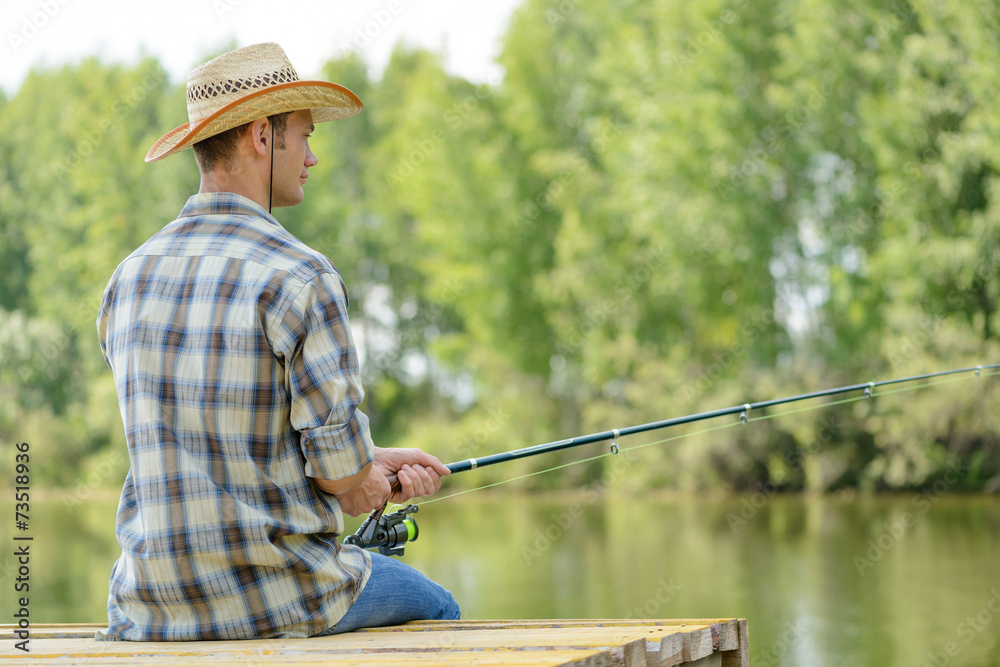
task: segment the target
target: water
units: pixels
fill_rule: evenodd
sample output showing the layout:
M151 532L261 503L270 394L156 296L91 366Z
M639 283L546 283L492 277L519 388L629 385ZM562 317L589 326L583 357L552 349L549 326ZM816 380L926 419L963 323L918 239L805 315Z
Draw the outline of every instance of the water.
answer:
M751 665L901 665L1000 665L1000 498L926 494L871 498L825 498L779 497L644 499L606 495L540 499L497 495L466 496L421 507L419 539L407 546L405 560L451 589L468 618L703 617L748 617L751 627ZM109 498L71 507L55 498L32 503L31 617L33 622L95 622L103 619L108 573L118 551L113 535L115 500ZM0 558L5 620L13 614L13 556ZM0 532L4 544L13 545L9 532Z

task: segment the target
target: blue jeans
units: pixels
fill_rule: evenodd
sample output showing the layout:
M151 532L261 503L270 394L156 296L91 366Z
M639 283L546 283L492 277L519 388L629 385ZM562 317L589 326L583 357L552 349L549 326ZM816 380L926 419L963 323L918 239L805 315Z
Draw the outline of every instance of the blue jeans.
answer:
M372 553L372 573L362 592L340 621L323 635L330 635L353 631L360 628L396 625L414 620L433 619L458 620L461 612L451 593L415 569L392 557Z

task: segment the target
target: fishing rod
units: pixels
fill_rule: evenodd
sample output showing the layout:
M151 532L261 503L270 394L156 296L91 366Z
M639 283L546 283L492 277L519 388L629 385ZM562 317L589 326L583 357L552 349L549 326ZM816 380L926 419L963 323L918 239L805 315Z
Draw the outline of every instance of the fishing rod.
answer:
M996 363L843 386L780 398L750 403L617 429L613 429L494 454L479 458L471 458L447 464L447 468L453 473L464 472L487 466L605 441L611 441L610 452L617 455L621 437L738 414L741 422L747 424L753 411L806 400L862 391L865 398L873 398L876 388L965 373L974 373L978 378L984 370L1000 369L1000 363ZM386 503L381 508L373 511L354 534L346 537L344 543L367 549L377 549L381 554L402 556L405 542L416 540L419 532L415 519L411 515L417 512L417 506L412 504L388 515L384 514ZM400 486L394 475L389 478L393 491L397 491Z

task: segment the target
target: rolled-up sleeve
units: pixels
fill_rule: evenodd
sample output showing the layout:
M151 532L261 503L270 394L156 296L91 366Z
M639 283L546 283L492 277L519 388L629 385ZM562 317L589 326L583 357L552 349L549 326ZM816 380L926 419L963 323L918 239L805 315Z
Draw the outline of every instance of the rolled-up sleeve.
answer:
M292 427L298 432L300 445L305 461L305 474L314 478L337 480L356 474L374 459L374 446L370 433L368 417L359 408L364 396L360 380L359 362L349 324L347 294L338 274L321 274L301 288L284 316L284 328L293 344L285 359L285 378L290 400L290 419Z

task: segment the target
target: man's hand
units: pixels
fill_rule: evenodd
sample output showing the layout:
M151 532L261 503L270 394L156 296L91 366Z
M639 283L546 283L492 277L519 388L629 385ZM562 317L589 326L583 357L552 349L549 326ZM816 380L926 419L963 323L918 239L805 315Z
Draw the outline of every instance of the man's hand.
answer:
M390 484L381 470L373 464L366 478L360 485L350 491L334 495L338 502L342 511L351 516L358 516L382 507L390 493Z
M396 475L401 489L388 497L392 503L403 503L413 498L436 493L440 488L440 476L450 474L450 470L437 458L417 448L385 448L375 447L374 467L382 472L385 476Z
M440 489L440 476L450 474L450 470L437 458L415 448L385 448L375 447L374 463L364 481L358 486L347 492L334 494L343 511L351 516L357 516L380 508L387 500L393 503L403 503L413 498L433 494ZM390 494L390 484L387 477L394 475L399 480L400 490Z

